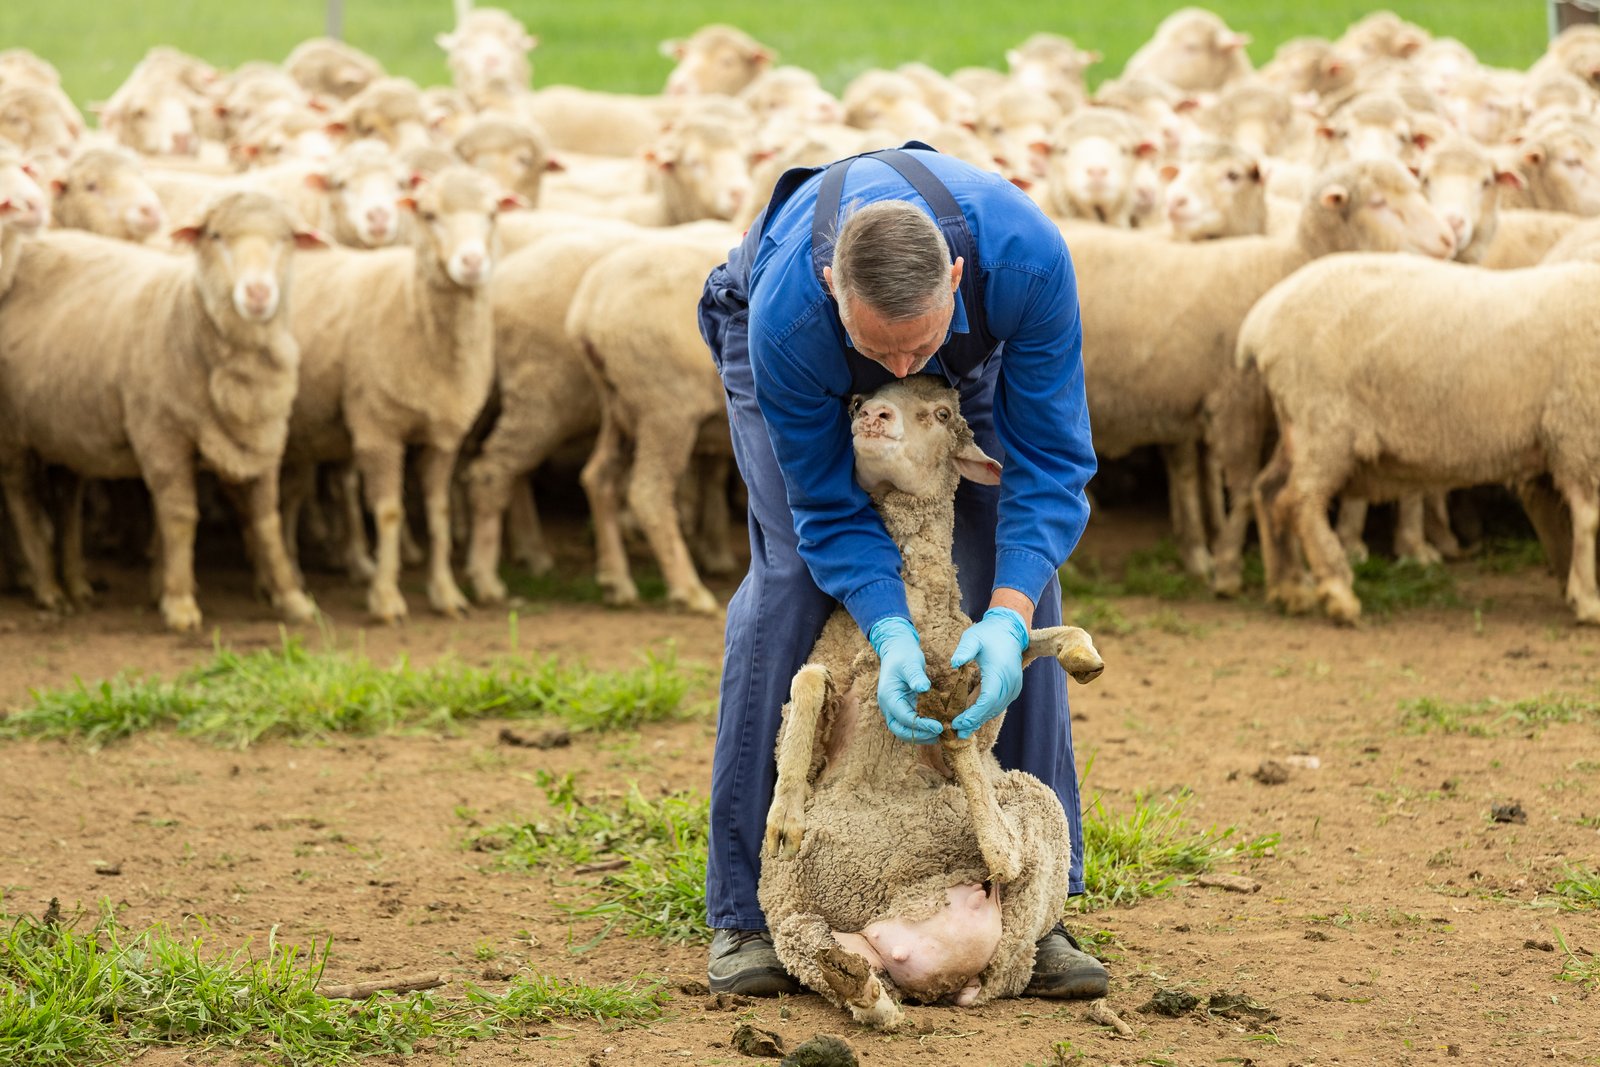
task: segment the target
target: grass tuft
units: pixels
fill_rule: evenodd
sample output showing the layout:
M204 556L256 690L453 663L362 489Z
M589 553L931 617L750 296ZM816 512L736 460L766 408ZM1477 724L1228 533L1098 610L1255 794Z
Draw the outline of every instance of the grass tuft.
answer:
M1183 570L1175 544L1169 539L1163 539L1157 546L1129 553L1119 577L1113 579L1096 559L1086 559L1069 563L1059 570L1064 597L1072 598L1097 599L1131 596L1146 596L1164 600L1182 600L1209 597L1206 583L1189 575Z
M1552 885L1552 892L1561 899L1559 905L1563 910L1586 910L1600 908L1600 872L1590 868L1568 867L1563 876Z
M622 730L694 713L685 700L706 677L705 669L680 666L670 645L663 654L645 653L641 666L625 671L593 671L548 659L505 658L483 668L451 659L420 669L403 657L385 669L360 654L307 650L298 638L285 636L279 649L241 654L219 646L210 661L170 681L126 673L93 686L79 682L74 688L33 692L33 702L0 720L0 737L80 738L96 747L151 729L170 728L183 735L241 749L269 738L314 739L342 733L369 735L409 729L447 730L479 718L529 719L552 717L579 731Z
M1508 574L1545 566L1546 558L1543 548L1536 538L1491 537L1485 538L1476 559L1477 566L1483 573Z
M1397 611L1442 607L1457 607L1462 602L1453 577L1441 564L1424 566L1408 561L1396 561L1374 556L1354 567L1354 590L1361 603L1364 614L1379 616L1391 615Z
M594 987L551 976L532 974L516 976L502 995L491 994L469 984L466 988L467 1003L478 1008L488 1017L499 1022L547 1022L557 1018L586 1019L611 1023L638 1024L658 1018L670 997L660 980L641 985L639 980L617 985Z
M1551 725L1600 721L1600 694L1558 693L1529 698L1508 703L1494 698L1475 702L1450 702L1427 697L1401 702L1402 724L1408 733L1423 734L1434 732L1483 737L1540 729Z
M1561 971L1554 976L1559 980L1573 983L1596 990L1600 990L1600 958L1592 951L1580 946L1573 948L1559 928L1554 928L1556 940L1563 954L1563 965Z
M1189 793L1180 793L1155 802L1140 793L1134 796L1133 809L1125 814L1109 811L1099 795L1083 815L1085 893L1071 903L1080 912L1134 903L1170 891L1185 877L1206 873L1222 863L1261 858L1270 854L1279 841L1275 833L1244 840L1236 827L1196 829L1184 815Z

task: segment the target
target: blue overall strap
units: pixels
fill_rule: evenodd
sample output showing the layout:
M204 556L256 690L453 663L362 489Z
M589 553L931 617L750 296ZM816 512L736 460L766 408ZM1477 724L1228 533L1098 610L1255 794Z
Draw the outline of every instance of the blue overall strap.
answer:
M953 335L937 356L948 380L954 384L976 373L998 346L988 331L983 301L982 277L977 264L976 245L963 212L947 188L918 160L901 149L888 149L863 155L889 165L907 181L932 210L954 257L966 261L958 291L966 310L969 333ZM823 266L831 264L846 173L858 155L829 166L819 187L812 229L813 264L819 278ZM893 379L893 375L879 364L852 351L846 353L855 392L867 392ZM912 141L903 147L932 150L929 146Z

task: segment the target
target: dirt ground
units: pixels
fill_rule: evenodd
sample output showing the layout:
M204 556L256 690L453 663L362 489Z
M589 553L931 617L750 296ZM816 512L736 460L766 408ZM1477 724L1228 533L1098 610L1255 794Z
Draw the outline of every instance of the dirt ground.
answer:
M1600 852L1600 751L1596 721L1539 728L1500 725L1491 737L1404 732L1399 701L1424 696L1456 701L1594 690L1600 634L1575 628L1553 581L1537 570L1494 576L1469 563L1453 564L1465 607L1405 612L1352 630L1274 615L1257 603L1117 601L1133 630L1096 637L1109 667L1100 681L1072 692L1079 770L1092 758L1087 794L1126 811L1134 793L1190 789L1194 821L1282 835L1275 855L1239 869L1262 885L1251 895L1197 887L1078 918L1080 932L1104 931L1113 1006L1134 1029L1129 1039L1086 1020L1083 1005L1017 999L977 1009L910 1008L911 1028L891 1036L865 1033L814 995L725 1007L680 989L659 1022L628 1030L567 1023L412 1058L415 1065L743 1063L728 1041L740 1020L781 1033L791 1047L819 1032L843 1034L866 1064L1469 1064L1600 1063L1600 996L1558 978L1557 927L1573 946L1600 951L1600 914L1557 911L1548 892L1567 864L1595 866ZM676 990L704 980L704 947L669 947L616 934L575 953L598 929L559 910L599 875L504 872L461 845L471 827L528 814L538 794L533 772L579 770L584 788L707 789L713 725L708 719L592 738L549 752L499 745L491 722L456 737L416 736L226 750L156 734L92 753L63 743L0 744L0 883L8 911L113 900L130 928L204 915L218 945L332 939L331 983L435 969L495 989L477 955L492 947L496 965L597 982L660 975ZM28 691L135 668L168 674L209 656L211 638L171 637L142 599L143 574L113 569L105 605L85 617L41 619L17 596L0 597L0 708L24 700ZM521 648L618 668L670 638L685 662L719 660L721 622L647 609L625 614L587 605L524 605L518 623ZM360 641L379 663L402 650L421 663L447 652L486 660L508 647L506 612L480 611L462 623L429 618L416 583L410 599L420 614L400 629L361 630L360 593L323 575L312 583L342 645ZM278 622L248 597L243 570L215 565L203 570L202 606L224 641L242 650L278 642ZM1254 1025L1195 1012L1175 1019L1136 1010L1161 988L1246 994L1279 1016ZM1097 520L1083 551L1110 557L1158 537L1159 522ZM179 1048L147 1052L140 1063L233 1062L234 1057ZM1255 774L1267 759L1286 764L1288 780L1268 785ZM1517 802L1527 822L1495 823L1490 809ZM119 864L120 876L96 875L98 862Z

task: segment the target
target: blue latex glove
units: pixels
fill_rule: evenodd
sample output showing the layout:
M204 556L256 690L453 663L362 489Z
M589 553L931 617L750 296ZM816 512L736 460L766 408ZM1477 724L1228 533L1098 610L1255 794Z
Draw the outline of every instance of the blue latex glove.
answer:
M877 699L888 728L899 739L915 743L930 743L943 731L940 722L916 715L916 697L932 687L925 671L925 658L920 646L920 637L909 620L902 617L888 617L874 624L867 637L880 660Z
M953 720L951 725L958 737L965 739L986 722L1002 712L1019 694L1022 684L1022 654L1029 645L1028 630L1021 616L1010 608L997 607L988 609L980 621L972 625L962 634L951 660L951 667L959 669L975 659L980 671L980 689L977 701Z

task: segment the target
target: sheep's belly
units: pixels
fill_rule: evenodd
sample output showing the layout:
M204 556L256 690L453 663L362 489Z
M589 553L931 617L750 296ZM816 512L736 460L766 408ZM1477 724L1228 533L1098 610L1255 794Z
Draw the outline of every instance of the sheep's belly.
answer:
M1523 447L1485 450L1472 454L1463 454L1422 462L1410 462L1391 455L1384 455L1374 461L1356 464L1343 491L1372 500L1382 500L1420 491L1478 485L1538 475L1546 470L1548 461L1543 449L1534 443Z

